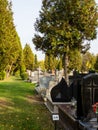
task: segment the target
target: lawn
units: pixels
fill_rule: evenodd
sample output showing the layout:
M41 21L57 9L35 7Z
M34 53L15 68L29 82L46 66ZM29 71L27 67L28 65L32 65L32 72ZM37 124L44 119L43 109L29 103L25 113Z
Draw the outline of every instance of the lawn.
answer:
M34 84L23 81L20 79L16 79L15 77L11 77L11 78L5 81L0 81L0 130L53 130L54 128L54 126L51 120L51 116L49 111L47 109L43 103L43 102L36 93L34 89Z

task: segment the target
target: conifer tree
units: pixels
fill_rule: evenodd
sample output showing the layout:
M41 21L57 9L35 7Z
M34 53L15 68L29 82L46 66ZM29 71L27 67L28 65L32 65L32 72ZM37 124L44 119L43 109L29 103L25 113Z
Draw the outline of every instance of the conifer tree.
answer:
M34 60L34 70L37 70L38 66L39 68L37 57L37 55L35 53Z
M34 68L34 55L31 49L29 44L26 44L23 50L24 60L24 62L26 69L31 70L35 69Z
M81 52L86 52L89 48L89 41L95 39L96 37L96 29L98 25L98 16L97 7L95 1L96 0L43 0L42 5L41 11L40 12L39 19L36 20L35 27L37 33L35 35L33 39L33 43L34 43L37 49L42 50L46 53L50 53L55 55L55 56L59 55L63 55L64 69L65 70L64 72L66 81L68 81L68 67L69 53L71 50L75 50L77 49ZM86 46L84 43L86 40Z
M46 53L45 58L45 67L47 71L52 71L50 72L55 71L56 67L56 59L52 54L48 55Z
M13 68L14 70L13 65L15 66L16 62L19 58L20 54L22 50L20 40L18 35L16 31L16 29L14 25L13 19L12 4L12 3L6 0L0 0L0 71L4 70L5 71L7 72L7 76L8 75L12 72Z

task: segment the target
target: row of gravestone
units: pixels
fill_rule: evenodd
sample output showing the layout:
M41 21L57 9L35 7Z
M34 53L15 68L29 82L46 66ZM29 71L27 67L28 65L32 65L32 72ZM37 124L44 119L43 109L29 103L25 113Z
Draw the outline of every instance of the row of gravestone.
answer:
M44 76L40 78L39 79L38 85L37 85L36 89L38 93L44 97L46 97L51 98L53 102L67 102L71 101L72 96L76 98L77 100L77 83L70 81L72 82L69 88L69 86L68 86L64 78L62 77L59 78L59 80L53 75L49 75L51 76ZM73 87L74 85L74 89ZM72 95L73 94L75 95Z
M71 98L69 96L70 86L69 88L64 78L62 77L59 78L59 79L54 76L55 75L51 75L49 76L44 76L40 78L38 84L35 89L36 89L36 90L41 96L49 98L54 102L65 102L70 100Z
M43 78L48 76L52 76L50 75L55 76L55 78L59 80L62 76L63 74L63 70L57 71L56 69L56 73L52 74L53 73L43 72L40 70L33 71L29 70L27 70L27 72L29 76L29 82L37 82L35 83L40 82L40 78L42 78L43 76ZM47 80L47 79L46 78L46 80Z
M59 79L54 76L55 75L52 75L48 76L44 76L40 78L39 79L39 83L36 88L36 91L41 95L44 97L49 98L54 102L70 102L73 96L75 99L77 99L77 81L73 82L73 78L71 79L71 83L70 87L68 86L65 80L62 76L61 74L61 77Z
M85 129L87 128L86 125L88 122L89 121L95 117L95 112L94 115L87 116L90 114L89 111L92 107L92 103L94 103L98 102L98 74L94 73L96 74L86 74L88 75L83 74L78 75L74 81L73 78L70 86L68 86L64 78L61 79L60 82L56 81L54 76L48 76L40 78L40 80L39 84L37 88L39 93L42 93L40 94L47 97L51 97L52 101L55 102L70 102L73 96L76 100L76 107L77 111L75 113L74 117L80 120L81 120L80 125L85 125L84 128ZM82 121L86 121L87 120L86 124L82 124L85 123ZM70 104L71 106L73 105L71 104ZM50 105L51 107L51 104Z

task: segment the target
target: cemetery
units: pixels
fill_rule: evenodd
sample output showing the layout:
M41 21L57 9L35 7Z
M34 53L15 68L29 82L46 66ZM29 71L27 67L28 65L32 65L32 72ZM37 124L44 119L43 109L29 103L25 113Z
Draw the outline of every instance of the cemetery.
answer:
M63 129L61 130L97 130L98 128L98 73L94 73L83 74L73 75L73 77L71 77L71 82L69 86L67 84L64 78L63 77L58 80L54 77L56 76L51 76L41 77L39 81L39 85L36 88L36 90L42 97L44 101L44 103L50 112L52 117L54 116L56 119L53 118L54 122L55 120L56 122L55 130L59 130L60 129L59 126Z
M97 39L98 25L98 4L97 0L74 0L60 0L59 1L53 0L43 0L39 2L32 4L28 6L29 2L27 4L20 1L17 9L20 21L21 25L19 30L24 31L19 33L16 28L20 26L15 22L14 15L16 14L13 7L14 0L0 0L0 67L0 118L1 116L0 125L0 130L43 130L98 130L98 53L97 55L98 49L96 52L96 57L93 53L91 54L90 50L92 41ZM42 51L42 54L45 56L42 61L38 60L39 55L33 53L33 49L37 51ZM34 48L29 47L32 44L27 42L31 40ZM69 73L73 72L74 70L79 72L71 75ZM34 97L36 95L41 98L38 99ZM30 10L32 10L32 14L28 12ZM93 70L97 72L87 72ZM38 104L35 103L39 100ZM34 34L30 34L31 31ZM14 79L10 77L16 77ZM32 22L29 24L30 20ZM9 78L11 80L9 83ZM36 12L35 10L39 10ZM95 53L95 49L93 52Z

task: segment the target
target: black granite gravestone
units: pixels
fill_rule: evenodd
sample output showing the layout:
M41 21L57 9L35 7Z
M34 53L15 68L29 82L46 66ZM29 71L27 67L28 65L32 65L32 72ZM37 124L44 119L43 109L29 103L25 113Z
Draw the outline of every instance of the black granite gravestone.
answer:
M91 108L92 110L92 105L96 103L97 101L98 103L98 74L95 74L93 73L88 75L84 77L83 76L82 85L81 91L82 93L81 92L82 97L82 101L83 115L86 117L88 114L90 110Z
M53 87L50 93L52 94L50 94L53 102L69 102L70 100L70 89L69 91L70 87L69 88L64 78L62 78L60 82L55 86Z

